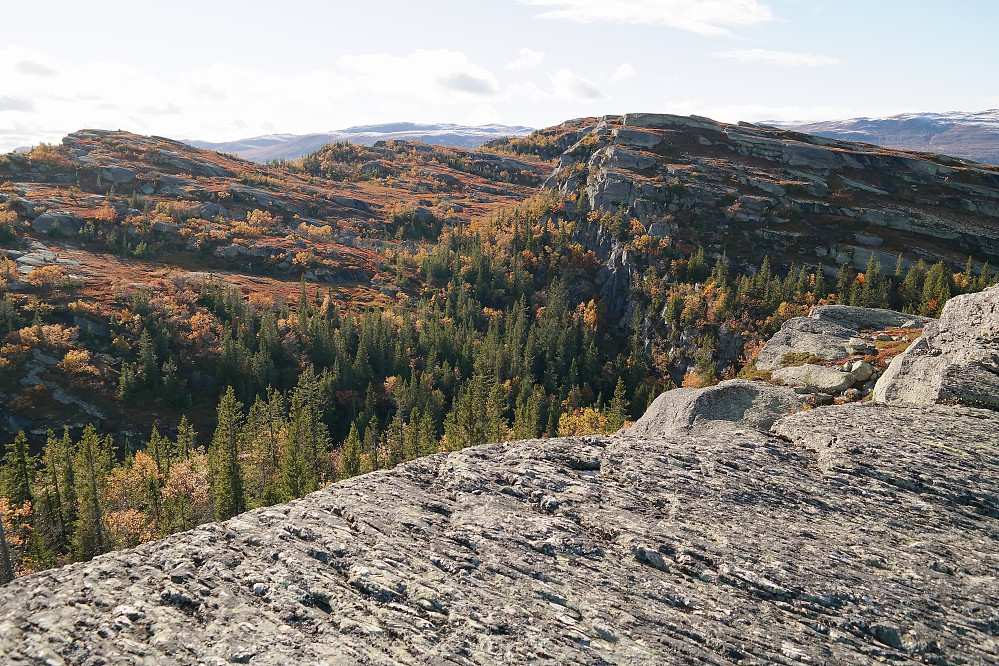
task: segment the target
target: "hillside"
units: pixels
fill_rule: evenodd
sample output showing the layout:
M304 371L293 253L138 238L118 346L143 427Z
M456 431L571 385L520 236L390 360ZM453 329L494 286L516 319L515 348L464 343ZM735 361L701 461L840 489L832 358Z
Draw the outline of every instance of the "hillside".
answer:
M878 383L889 402L830 406L793 413L802 397L790 388L737 380L706 388L664 392L636 424L613 435L505 442L427 457L328 487L292 503L261 509L93 561L19 579L7 586L0 607L0 654L12 660L73 664L318 663L472 664L855 663L993 663L999 656L999 570L994 536L999 528L997 412L974 406L977 387L999 387L996 336L999 332L999 287L951 300L939 321L927 324L926 341ZM893 313L833 306L824 317L858 325ZM963 371L983 355L993 359L985 381ZM942 387L938 394L916 389L929 382ZM914 371L919 356L937 365Z
M381 141L409 141L474 149L490 141L505 137L524 137L533 131L528 127L496 125L472 126L444 124L391 123L387 124L358 126L329 132L302 135L278 134L225 142L213 142L193 140L185 141L191 146L235 155L245 159L260 163L283 160L296 160L330 143L347 142L369 146Z
M787 129L841 140L868 143L896 149L951 155L994 165L999 164L999 109L975 113L917 113L901 114L885 118L856 118L845 120L803 123L764 121L768 125L773 125Z
M503 440L610 433L637 417L665 389L709 386L735 377L771 379L798 387L810 407L870 397L879 378L953 296L981 291L996 282L999 182L995 169L953 158L912 154L764 128L727 125L701 118L629 113L624 117L583 118L473 150L394 140L372 146L336 142L293 162L265 166L158 137L82 129L61 143L0 159L0 419L7 451L0 472L0 509L15 540L14 563L18 574L77 561L307 494L325 485L430 454ZM819 305L891 308L906 316L832 327L822 350L795 346L825 322L806 320L801 331L781 328ZM791 346L777 353L763 344L779 330Z

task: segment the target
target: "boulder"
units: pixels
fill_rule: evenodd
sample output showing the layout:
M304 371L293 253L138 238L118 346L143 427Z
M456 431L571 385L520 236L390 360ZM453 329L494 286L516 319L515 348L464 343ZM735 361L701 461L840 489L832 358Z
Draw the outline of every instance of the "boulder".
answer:
M851 374L855 381L861 383L865 382L871 378L875 371L874 367L866 361L862 360L858 360L847 365L844 369Z
M768 384L737 379L725 381L708 388L684 388L667 391L658 396L642 417L632 426L618 432L622 435L649 438L675 436L715 429L719 426L730 426L734 424L761 431L765 433L778 418L801 408L803 399L790 388L775 386Z
M939 320L926 325L922 336L892 362L875 386L873 398L879 402L925 405L937 403L958 403L999 409L999 284L979 293L956 296L948 301Z
M137 175L136 171L122 167L107 167L99 170L101 177L116 184L125 184L134 180Z
M654 156L620 147L613 146L607 147L604 162L607 166L624 169L633 170L640 170L652 168L657 164L657 160Z
M824 320L808 317L799 317L791 319L784 323L779 331L768 341L760 352L756 361L757 368L768 370L775 370L785 365L784 359L787 354L807 354L830 361L846 358L851 352L847 345L851 338L857 334L857 329L836 321Z
M802 364L804 365L779 368L772 373L772 378L780 380L790 386L808 385L815 386L818 390L828 393L836 393L841 392L849 388L855 383L856 379L852 374L829 367L812 364Z
M84 225L84 221L71 213L57 210L43 213L34 219L31 226L36 231L42 233L51 233L56 227L62 234L77 234Z
M207 202L201 204L195 208L193 212L198 218L206 220L212 220L220 216L224 219L230 219L230 214L226 208L216 203Z
M756 364L759 369L774 370L785 365L783 361L786 354L809 354L825 360L841 360L855 353L870 353L873 349L872 344L857 335L863 330L890 328L920 328L932 319L888 310L839 305L815 306L807 317L799 317L788 320L759 353Z
M933 318L897 312L892 310L840 305L815 306L810 312L808 317L821 321L832 321L860 330L893 328L921 328Z

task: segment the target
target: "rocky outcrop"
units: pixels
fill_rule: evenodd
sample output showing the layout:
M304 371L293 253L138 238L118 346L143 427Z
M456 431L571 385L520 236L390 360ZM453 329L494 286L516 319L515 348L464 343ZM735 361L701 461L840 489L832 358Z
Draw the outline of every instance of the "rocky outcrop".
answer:
M639 113L601 120L559 157L556 169L544 186L572 198L582 192L591 210L614 214L621 209L647 227L668 220L676 227L671 237L728 252L729 258L758 266L764 255L784 266L794 263L849 265L863 272L872 256L888 272L900 261L904 270L921 258L962 267L970 254L978 267L986 260L999 261L999 168L944 157L896 151L748 124L731 125L696 116Z
M788 360L788 355L804 355L832 361L844 360L854 353L872 351L874 347L873 341L862 336L863 331L876 331L888 328L911 329L922 328L929 318L881 309L834 305L830 306L818 306L812 309L808 317L793 318L784 323L779 331L765 345L758 355L756 364L759 369L774 370L787 366L801 364Z
M926 405L937 403L957 403L999 409L999 285L979 293L956 296L948 301L939 320L926 325L923 335L901 355L895 358L874 389L874 399L882 402Z
M635 425L615 435L509 442L424 458L337 484L286 505L263 508L123 552L17 579L0 599L0 661L35 664L452 664L873 663L995 663L999 658L999 567L990 536L998 531L999 412L966 407L851 404L796 412L793 391L758 383L730 381L708 389L681 389L662 395Z

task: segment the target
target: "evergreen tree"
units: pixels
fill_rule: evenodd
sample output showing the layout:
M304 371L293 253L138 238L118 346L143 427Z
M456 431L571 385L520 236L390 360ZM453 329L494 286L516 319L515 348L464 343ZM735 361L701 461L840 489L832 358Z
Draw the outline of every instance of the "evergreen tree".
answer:
M340 478L344 479L353 477L360 474L361 462L361 443L357 429L356 424L351 424L350 430L342 448L340 463Z
M418 433L418 447L419 455L430 455L439 451L439 443L437 439L437 428L429 411L424 411L419 422Z
M240 432L243 418L242 411L242 404L236 400L234 389L230 385L220 400L217 410L217 426L208 451L210 484L216 520L225 520L246 510L243 482L243 474L239 460Z
M820 262L816 270L814 283L812 289L813 298L817 304L820 299L827 298L829 293L828 283L825 277L822 263Z
M6 452L3 465L0 469L0 495L6 496L10 500L11 506L19 507L26 502L30 502L34 499L31 487L32 475L31 468L35 462L33 456L29 455L26 437L23 430L18 432L14 442L6 445Z
M189 458L195 447L197 435L193 428L188 421L186 415L183 415L179 425L175 449L178 458L183 459Z
M124 361L121 366L118 393L118 399L122 401L129 400L134 394L136 386L136 381L135 376L130 364Z
M286 489L291 497L300 497L318 489L320 484L332 476L324 466L330 446L329 433L321 418L323 409L319 387L314 371L310 365L303 373L293 394L289 417L288 436L282 463L282 475Z
M615 432L622 427L627 417L627 412L629 403L626 397L626 386L622 378L619 377L614 394L607 411L607 428L609 432Z
M139 352L139 358L138 358L140 378L144 387L152 389L157 388L158 380L158 367L154 344L151 337L146 329L143 329L138 340Z
M243 434L244 446L249 450L252 464L247 472L246 488L249 504L256 506L269 506L289 499L282 477L282 466L284 455L284 444L288 434L288 424L284 417L284 400L282 394L270 387L265 398L258 396L249 412Z
M115 459L113 441L109 435L104 437L99 436L93 425L88 425L84 430L82 437L76 448L74 464L76 471L76 494L79 499L77 517L73 540L73 549L75 557L82 560L89 559L110 549L111 544L105 533L103 524L104 518L104 510L102 494L107 478L113 467Z

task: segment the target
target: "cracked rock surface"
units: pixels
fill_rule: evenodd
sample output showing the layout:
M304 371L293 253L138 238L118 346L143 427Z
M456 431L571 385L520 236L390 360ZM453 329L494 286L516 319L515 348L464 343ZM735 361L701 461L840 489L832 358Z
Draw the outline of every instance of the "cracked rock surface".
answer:
M778 420L769 434L741 421L714 421L708 429L679 430L696 419L681 409L660 415L663 435L569 438L503 443L428 457L328 487L301 500L248 513L130 550L15 580L0 598L0 662L35 664L460 664L873 663L995 663L999 658L999 505L997 497L999 412L969 408L851 404L796 413Z

